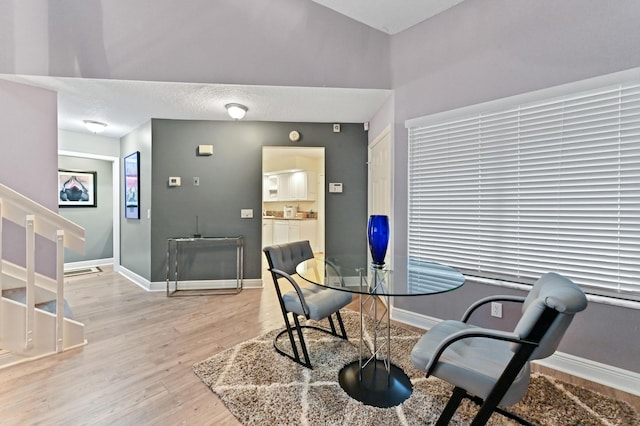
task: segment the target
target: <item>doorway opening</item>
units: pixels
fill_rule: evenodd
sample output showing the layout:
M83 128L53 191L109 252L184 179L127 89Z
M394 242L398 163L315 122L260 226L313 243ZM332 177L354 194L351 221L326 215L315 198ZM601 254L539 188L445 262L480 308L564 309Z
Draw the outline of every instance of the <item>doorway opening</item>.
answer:
M309 240L315 255L323 254L325 250L325 192L325 149L321 147L263 147L262 166L263 181L262 202L262 247L294 241ZM267 265L264 255L260 253L263 260L263 280L267 279L266 274Z

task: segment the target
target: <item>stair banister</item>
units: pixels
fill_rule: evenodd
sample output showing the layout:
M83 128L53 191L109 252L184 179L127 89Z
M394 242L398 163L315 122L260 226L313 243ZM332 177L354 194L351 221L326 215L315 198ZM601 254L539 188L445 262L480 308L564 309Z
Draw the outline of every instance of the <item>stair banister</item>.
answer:
M68 248L77 252L84 253L84 229L54 212L5 186L0 183L0 296L5 288L5 277L11 285L7 288L13 288L17 279L25 285L24 335L17 343L21 341L26 355L34 348L35 338L38 331L36 324L36 286L43 286L55 295L56 314L55 319L55 352L60 352L65 349L64 286L64 249ZM24 269L5 260L2 250L3 232L3 223L5 219L25 229L25 242L26 256ZM55 242L56 271L54 280L36 273L36 234ZM0 326L5 315L2 310L4 303L0 302ZM75 322L77 331L84 328L82 324ZM78 340L78 334L74 333L74 339ZM0 333L0 342L3 337Z

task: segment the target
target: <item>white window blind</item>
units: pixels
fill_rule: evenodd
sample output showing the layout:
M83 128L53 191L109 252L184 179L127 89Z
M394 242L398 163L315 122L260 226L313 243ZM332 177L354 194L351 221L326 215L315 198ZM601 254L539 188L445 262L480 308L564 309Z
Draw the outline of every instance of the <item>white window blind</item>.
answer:
M629 299L640 299L640 83L608 87L545 101L513 106L499 111L409 127L409 254L412 259L433 260L451 265L468 274L530 284L543 273L553 271L565 274L590 292ZM409 263L409 286L414 277Z

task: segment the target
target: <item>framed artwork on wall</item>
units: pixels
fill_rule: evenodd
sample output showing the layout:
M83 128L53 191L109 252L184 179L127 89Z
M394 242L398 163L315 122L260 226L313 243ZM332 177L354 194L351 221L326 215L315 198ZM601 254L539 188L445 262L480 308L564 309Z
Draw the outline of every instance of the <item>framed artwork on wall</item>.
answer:
M139 193L140 191L139 181L140 167L140 155L139 151L137 151L124 157L124 198L125 218L130 219L140 219Z
M58 203L59 207L97 207L97 172L92 171L58 170Z

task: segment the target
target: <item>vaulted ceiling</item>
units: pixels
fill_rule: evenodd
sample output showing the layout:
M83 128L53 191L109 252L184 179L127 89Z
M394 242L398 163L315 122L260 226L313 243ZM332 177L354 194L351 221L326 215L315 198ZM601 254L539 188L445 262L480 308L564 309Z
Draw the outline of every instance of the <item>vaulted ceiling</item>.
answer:
M242 99L250 108L246 119L260 121L325 122L364 122L369 120L388 98L390 91L382 89L360 89L312 87L253 86L117 80L111 79L93 79L4 74L1 78L58 91L59 107L59 128L79 132L88 132L81 123L85 119L98 119L109 124L104 136L121 137L151 118L229 120L223 107L225 99L233 98ZM463 0L311 0L317 3L387 34L395 34L431 17L461 2Z

